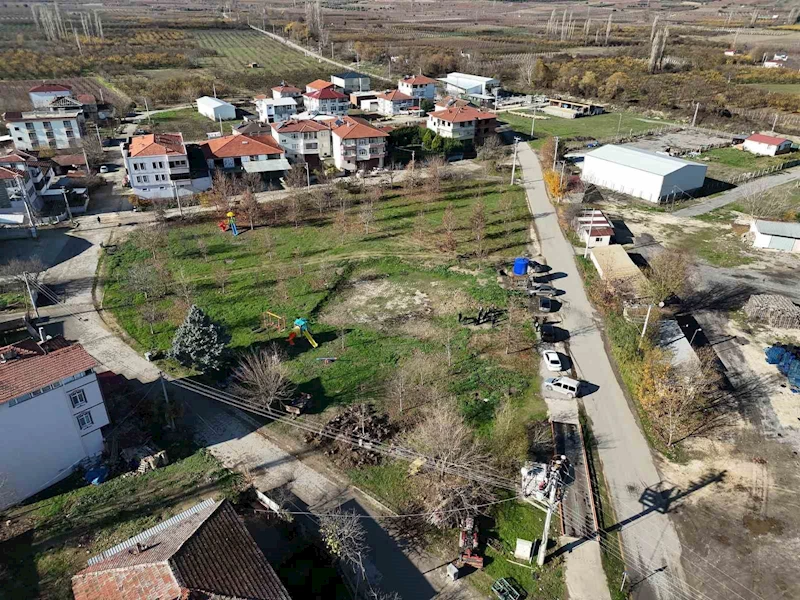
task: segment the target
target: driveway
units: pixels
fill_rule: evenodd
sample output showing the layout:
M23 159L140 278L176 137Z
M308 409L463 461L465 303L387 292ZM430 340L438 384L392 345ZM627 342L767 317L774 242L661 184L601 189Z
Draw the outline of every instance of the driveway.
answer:
M655 511L648 511L641 499L645 491L657 489L661 481L648 445L636 421L611 365L599 327L599 319L588 300L575 262L574 251L561 232L554 209L547 196L538 159L527 143L519 144L519 158L523 173L523 183L543 254L554 273L566 274L555 282L564 292L563 327L570 332L571 359L579 378L599 388L582 400L591 421L603 469L618 522L623 523L622 535L629 580L637 583L634 592L635 597L665 599L685 595L692 598L684 589L680 542L668 516Z
M749 193L762 191L792 181L800 179L800 166L782 171L777 174L756 179L748 183L741 185L695 205L675 211L674 215L680 217L694 217L708 213L746 197Z

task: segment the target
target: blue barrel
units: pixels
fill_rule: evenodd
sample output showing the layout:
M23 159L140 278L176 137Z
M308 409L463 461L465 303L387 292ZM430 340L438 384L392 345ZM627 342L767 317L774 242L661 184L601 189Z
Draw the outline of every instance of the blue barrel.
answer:
M527 274L528 267L529 263L529 259L523 257L519 257L514 260L513 270L513 274L519 276L523 276Z

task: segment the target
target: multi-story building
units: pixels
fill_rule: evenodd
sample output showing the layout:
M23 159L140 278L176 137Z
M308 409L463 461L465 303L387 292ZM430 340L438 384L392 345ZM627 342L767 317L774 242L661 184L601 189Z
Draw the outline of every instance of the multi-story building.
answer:
M58 109L52 108L20 112L5 112L4 117L9 133L12 137L16 149L26 151L45 149L62 149L81 146L80 140L85 135L84 116L82 109Z
M406 113L413 107L418 105L418 100L396 89L377 94L377 109L380 114L386 116L392 116L397 114Z
M282 82L281 85L271 88L273 99L292 98L297 102L302 102L302 90L294 86ZM306 90L310 92L314 90Z
M249 135L231 135L209 140L200 144L209 169L212 172L218 170L235 176L242 173L260 173L263 179L281 178L290 167L283 150L270 135L253 136Z
M495 133L497 126L496 114L490 112L477 109L470 106L453 106L429 113L426 127L442 137L472 141L479 144L487 137Z
M63 197L62 188L57 187L54 165L51 161L40 159L34 155L20 151L0 157L0 211L11 222L23 223L26 217L30 218L30 211L36 212L42 209L48 195L57 195L60 201Z
M166 133L134 136L130 142L121 144L121 151L130 185L134 194L143 198L152 199L174 198L177 194L184 196L210 189L211 179L204 163L201 169L192 169L188 152L181 133Z
M103 452L103 437L101 428L110 422L94 369L99 364L79 344L70 344L61 336L43 341L25 340L0 348L0 471L6 478L0 500L0 509L23 500L68 476L80 465Z
M370 80L369 76L355 72L350 71L331 76L331 81L337 91L341 92L348 95L353 92L370 91Z
M288 120L297 113L297 103L295 99L291 97L271 98L262 95L255 98L254 103L257 110L259 121L263 123L279 122Z
M44 83L30 88L28 94L34 109L43 109L48 108L53 100L62 97L71 97L73 93L71 86L62 84L48 83Z
M316 168L320 166L321 162L333 155L331 135L331 128L329 124L312 119L299 120L294 119L281 123L272 123L272 136L285 151L286 156L290 163L308 163L310 168Z
M436 80L422 75L411 75L402 77L398 82L398 90L404 94L413 98L421 99L425 99L433 101L435 97L435 88Z
M304 95L304 103L306 111L339 116L343 116L347 114L349 107L349 97L331 88L326 88L312 92L306 92Z
M313 92L329 88L333 88L334 84L331 82L319 79L318 79L311 82L306 85L306 92Z
M387 133L370 125L364 120L351 117L345 117L336 121L332 131L332 138L334 161L337 168L348 171L366 170L376 168L382 168L387 151L386 144Z

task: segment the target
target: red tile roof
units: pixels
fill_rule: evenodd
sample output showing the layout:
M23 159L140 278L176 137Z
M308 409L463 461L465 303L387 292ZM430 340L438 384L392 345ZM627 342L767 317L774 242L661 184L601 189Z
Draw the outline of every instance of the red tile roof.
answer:
M365 120L352 117L346 116L336 122L341 124L333 128L333 133L342 139L350 139L379 137L388 137L389 134L368 124Z
M296 94L302 93L300 89L294 86L288 85L281 85L270 88L274 91L282 93L298 93ZM328 85L333 85L332 83ZM315 83L317 82L312 82Z
M252 136L242 134L238 135L231 135L202 142L200 145L206 158L229 158L256 155L282 154L283 150L276 143L270 144L264 140L267 136Z
M73 577L72 582L75 600L169 600L180 597L195 597L192 592L205 593L204 598L232 598L254 600L290 600L289 595L228 501L216 502L208 500L90 559L89 566Z
M770 145L774 145L778 146L788 141L788 139L760 134L754 134L745 139L747 141L751 141L764 144Z
M381 93L377 97L394 102L399 101L413 100L412 97L399 91L395 89Z
M150 134L133 137L130 146L130 156L153 156L175 154L186 154L182 133L164 133L162 134Z
M85 165L85 158L83 154L70 154L66 155L56 155L51 158L51 160L60 166L67 167L74 165Z
M404 76L400 81L402 83L406 83L414 85L431 84L435 84L436 80L423 75L412 75L408 76Z
M451 106L447 108L429 113L429 115L442 120L455 123L460 122L466 122L470 121L496 119L496 114L485 111L479 110L470 106Z
M89 94L80 94L75 97L79 102L85 105L92 105L97 103L95 95Z
M19 357L0 364L0 403L5 403L12 399L41 388L65 378L98 366L97 361L79 344L70 345L45 354L43 350L29 340L24 343L18 343L0 348L0 354L9 351L16 351Z
M12 180L18 177L27 177L27 173L18 169L11 167L6 167L0 166L0 180Z
M328 81L319 79L307 84L306 88L310 88L315 90L319 90L328 88L333 87L334 84Z
M29 93L50 92L65 92L72 91L72 87L67 85L59 84L43 84L36 86L29 89Z
M314 132L330 129L328 124L316 121L312 119L304 119L302 120L290 120L274 125L275 129L280 133L291 133Z
M311 92L307 92L303 94L305 97L320 100L347 99L347 96L337 91L331 87L328 87Z

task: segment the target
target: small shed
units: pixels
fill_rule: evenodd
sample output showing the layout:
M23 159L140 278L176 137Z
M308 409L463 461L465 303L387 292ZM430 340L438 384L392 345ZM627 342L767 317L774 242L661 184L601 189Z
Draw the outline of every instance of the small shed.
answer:
M646 278L621 245L611 245L609 246L598 247L590 249L590 258L601 278L605 281L629 284L635 289L644 282Z
M573 222L573 226L578 235L580 240L590 247L602 246L606 246L610 245L614 232L613 226L602 210L588 209L579 214Z
M200 114L214 121L225 120L232 120L236 118L236 110L233 105L217 98L204 96L197 99L197 107Z
M791 151L791 140L784 138L760 134L753 134L745 139L743 145L743 149L753 154L760 155L773 156Z
M800 253L800 223L781 222L773 221L756 220L751 224L750 232L753 236L753 246L756 248L762 248L786 251L794 253Z
M773 327L786 328L800 328L800 308L787 297L780 295L766 294L752 295L742 309L750 320L765 323Z

